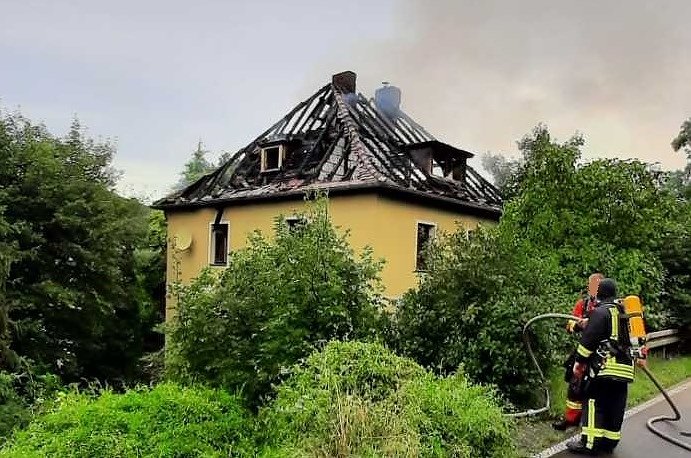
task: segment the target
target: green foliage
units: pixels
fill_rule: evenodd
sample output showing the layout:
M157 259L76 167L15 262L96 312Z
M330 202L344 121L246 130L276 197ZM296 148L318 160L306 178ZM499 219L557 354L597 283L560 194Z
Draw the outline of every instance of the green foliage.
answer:
M43 126L35 125L19 115L3 115L0 119L0 181L4 185L0 197L0 208L4 208L3 240L12 250L5 294L0 301L4 315L0 320L5 328L10 322L11 348L21 357L33 360L38 366L61 375L69 381L84 377L119 378L131 375L139 353L142 329L135 276L134 253L146 234L146 209L136 201L119 197L112 191L116 176L110 165L114 148L108 143L99 143L84 137L76 121L66 138L53 137ZM2 271L9 263L3 259Z
M16 353L10 348L11 340L11 328L12 324L9 317L9 309L5 292L5 283L9 275L10 265L13 260L14 254L11 246L7 241L10 228L3 215L4 211L3 207L0 207L0 370L10 370L15 368L19 362ZM0 188L0 201L4 191Z
M137 302L139 306L139 324L142 330L142 350L146 355L139 365L139 378L151 381L160 379L162 375L159 353L163 351L164 341L162 331L157 328L165 319L166 281L165 275L166 271L167 225L163 211L151 210L148 216L148 229L146 239L134 252L134 267L137 289Z
M514 198L506 203L503 217L496 227L479 231L467 241L465 231L450 235L434 250L430 272L423 278L419 289L405 297L396 317L394 339L396 347L425 366L449 373L461 364L474 381L496 384L516 402L527 401L535 385L535 375L526 360L521 338L522 325L532 316L549 311L569 312L590 273L600 271L618 280L621 295L640 294L646 304L649 325L665 325L666 312L658 305L664 280L663 266L657 254L670 238L679 236L679 226L670 216L678 212L678 200L663 186L665 178L638 161L600 160L579 166L582 139L576 137L564 143L554 142L545 127L539 127L520 143L522 157ZM536 337L536 352L549 360L561 353L564 337L538 328Z
M210 152L203 149L201 140L199 142L197 148L192 154L192 157L185 163L183 171L181 172L179 182L175 185L175 189L183 189L195 182L203 176L213 171L215 167L213 163L207 160L205 156Z
M505 234L527 241L547 252L555 253L562 267L561 282L569 291L578 291L583 285L584 277L593 271L600 270L618 281L622 292L626 294L640 294L648 305L656 303L661 285L662 271L659 261L654 255L670 229L669 213L675 210L676 200L662 188L662 177L650 170L647 165L636 161L600 160L579 167L581 139L576 138L564 144L553 142L545 128L538 128L532 136L525 139L521 145L526 161L522 177L520 194L506 205L500 228Z
M5 440L15 427L24 427L30 421L30 412L24 399L15 391L13 375L5 372L0 372L0 440Z
M14 374L6 372L0 372L0 440L4 441L15 428L23 428L28 424L36 410L62 388L58 378L53 375L37 375L27 372L20 374Z
M397 311L394 324L394 346L402 353L411 357L423 365L445 374L453 373L460 365L472 380L497 385L514 399L529 397L534 391L536 376L530 364L525 364L525 354L521 339L523 323L537 314L543 313L567 298L562 291L554 286L559 284L555 275L558 269L556 258L540 252L523 242L505 241L497 228L485 228L478 229L470 238L460 231L441 239L431 252L430 270L425 276L418 290L411 292L405 296ZM542 327L536 327L538 356L549 359L560 347L554 335L546 334Z
M680 128L680 131L677 137L674 138L671 145L674 150L677 151L684 149L689 156L690 161L691 159L691 118L684 122Z
M378 275L382 264L373 260L371 251L366 249L358 259L347 242L347 235L340 235L330 222L325 201L319 201L304 218L307 223L291 230L280 217L276 223L276 237L272 241L257 233L251 236L247 247L230 254L227 270L205 270L191 286L180 289L175 322L172 326L167 354L171 374L178 379L206 382L233 390L242 388L252 403L270 391L270 386L286 374L292 365L309 354L318 344L334 339L365 339L374 337L379 333L380 307L380 289Z
M408 359L395 356L380 345L355 342L332 342L321 351L311 355L303 366L296 369L291 377L279 387L275 401L260 412L260 424L264 424L265 440L271 446L268 450L294 451L293 456L432 456L491 457L511 456L510 429L490 391L470 384L459 375L439 380Z
M691 199L680 203L680 209L676 216L677 227L666 238L659 251L659 255L665 271L661 301L665 306L663 310L665 324L669 326L691 330ZM670 215L671 219L675 215Z
M114 457L132 456L147 457L224 457L241 454L251 449L252 426L238 399L222 391L203 388L184 388L166 383L151 389L135 389L121 395L106 391L95 399L85 394L72 393L62 396L50 411L36 418L25 430L18 432L10 442L0 450L0 457L33 457L56 456L67 458Z
M499 402L494 393L484 387L470 384L464 377L457 375L439 379L428 375L405 386L400 394L398 404L404 406L403 411L407 421L419 434L421 445L421 456L446 456L495 457L513 456L511 426L498 406Z

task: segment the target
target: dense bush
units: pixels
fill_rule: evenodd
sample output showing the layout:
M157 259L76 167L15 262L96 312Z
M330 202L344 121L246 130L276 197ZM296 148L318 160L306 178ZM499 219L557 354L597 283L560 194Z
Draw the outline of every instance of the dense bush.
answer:
M50 374L38 375L27 372L20 374L11 373L0 371L0 439L5 440L15 428L23 428L28 424L34 413L40 409L44 402L51 400L58 391L62 389L58 377Z
M312 352L316 345L333 339L366 339L378 335L380 289L378 275L381 264L372 260L371 251L366 251L357 259L346 240L347 235L340 235L331 224L325 201L319 201L304 218L305 224L291 230L280 218L276 224L276 238L271 240L260 234L252 235L246 248L231 253L228 268L221 271L205 271L190 286L181 289L167 350L168 366L173 377L183 380L202 381L233 390L242 388L250 401L256 405L257 400L270 391L270 386L285 376L291 366Z
M568 297L557 288L558 282L555 277L558 267L554 258L548 255L541 255L524 244L511 244L501 240L501 234L494 228L480 228L469 238L461 232L450 235L430 250L429 270L418 290L406 294L395 316L393 344L401 353L410 356L424 366L445 374L453 373L460 365L472 380L499 386L513 399L531 401L530 395L535 393L536 373L528 362L522 342L522 328L527 319L556 307ZM545 326L535 326L538 354L545 361L560 351L559 334L547 333Z
M515 401L529 401L525 396L534 391L535 375L521 342L521 327L532 316L549 311L570 312L589 274L597 270L618 280L621 295L639 294L646 305L649 325L658 326L665 323L666 312L659 304L664 278L663 264L657 254L669 238L677 237L679 226L669 217L678 210L678 201L664 186L664 176L637 161L600 160L580 165L582 140L577 137L565 143L554 142L545 128L540 127L520 144L523 155L512 190L516 194L505 206L503 217L496 227L479 231L467 241L464 230L444 240L433 251L430 271L423 278L420 287L404 299L396 317L394 339L396 347L425 366L451 373L460 363L474 381L495 383ZM563 333L546 334L543 327L538 330L536 352L546 358L559 354Z
M684 202L681 210L678 215L679 230L671 233L661 247L659 255L665 271L662 295L661 300L665 307L663 311L665 327L685 328L687 332L691 331L691 200Z
M296 456L428 456L490 457L512 456L509 426L491 392L485 388L474 386L460 376L441 379L435 377L410 360L396 356L378 344L331 342L323 351L312 354L278 389L277 397L271 405L260 412L260 419L268 434L264 439L270 446L264 453L289 450Z
M133 390L121 395L105 392L96 398L83 394L72 393L63 396L50 411L36 418L26 429L17 433L0 451L0 457L15 457L20 458L55 456L66 458L117 457L133 456L144 457L225 457L250 451L252 428L247 415L237 398L221 391L201 388L181 388L173 384L162 384L153 389Z

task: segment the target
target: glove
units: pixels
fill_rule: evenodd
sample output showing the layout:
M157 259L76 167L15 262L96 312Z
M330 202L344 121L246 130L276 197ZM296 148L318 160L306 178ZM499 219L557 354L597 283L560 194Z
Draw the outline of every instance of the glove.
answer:
M583 396L583 389L584 385L583 381L586 373L587 364L575 362L572 370L573 374L569 386L570 391L574 393L577 396Z
M587 364L583 363L575 362L573 368L574 379L575 378L579 378L577 379L582 380L586 372L587 366Z

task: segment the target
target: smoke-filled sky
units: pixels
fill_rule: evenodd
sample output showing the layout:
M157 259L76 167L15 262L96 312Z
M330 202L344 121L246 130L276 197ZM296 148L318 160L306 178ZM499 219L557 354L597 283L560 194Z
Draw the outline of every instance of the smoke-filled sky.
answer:
M666 169L683 167L685 158L668 147L683 120L691 116L691 0L582 0L578 1L542 0L364 0L244 1L120 0L116 2L93 0L0 0L0 104L7 110L19 109L32 119L44 121L53 132L63 133L76 114L92 136L115 138L119 147L115 165L124 172L119 189L130 194L158 197L169 189L200 137L213 152L237 150L330 79L330 74L348 69L358 72L358 89L370 96L381 81L389 81L403 89L403 109L440 139L478 153L489 151L515 154L515 142L542 121L562 140L579 131L586 137L586 157L634 157L659 164Z

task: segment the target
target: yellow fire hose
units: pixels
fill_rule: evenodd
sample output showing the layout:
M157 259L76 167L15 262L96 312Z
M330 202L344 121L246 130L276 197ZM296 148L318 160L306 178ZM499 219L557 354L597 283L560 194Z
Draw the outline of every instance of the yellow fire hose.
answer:
M534 317L525 324L522 334L523 340L529 355L537 371L545 393L545 405L537 409L530 409L516 413L504 414L508 417L513 418L523 418L533 416L548 411L550 407L550 396L549 387L543 372L532 349L528 333L528 331L535 322L550 319L580 320L580 318L572 315L559 313L548 313ZM646 366L639 366L646 374L663 396L674 413L674 416L658 416L648 419L647 426L650 431L665 440L675 445L691 451L691 443L685 442L655 427L655 423L664 421L669 422L675 422L681 420L681 415L678 409L666 391ZM680 436L691 437L691 432L680 432Z

